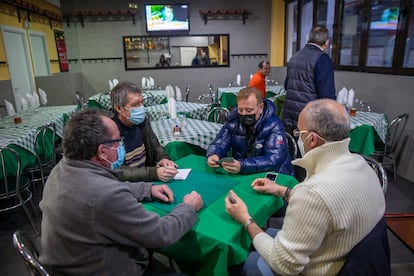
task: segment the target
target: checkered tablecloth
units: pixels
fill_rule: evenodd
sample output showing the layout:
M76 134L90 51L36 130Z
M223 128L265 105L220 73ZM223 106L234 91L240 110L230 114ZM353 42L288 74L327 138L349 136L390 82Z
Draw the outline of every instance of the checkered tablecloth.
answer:
M179 141L186 142L191 144L196 145L206 150L215 138L222 127L222 124L199 120L188 118L187 119L181 120L165 119L151 122L152 129L158 138L161 145L166 146L170 142L175 141ZM178 136L173 134L173 127L178 124L181 128L181 132Z
M167 95L166 90L151 90L143 93L144 105L147 106L157 105L166 100ZM107 109L111 109L112 105L109 93L100 93L93 96L88 99L89 101L93 101L99 104L103 108Z
M218 88L217 89L217 93L218 99L220 99L223 93L232 93L236 95L240 92L239 91L244 87L220 87ZM283 85L276 85L272 86L266 86L266 90L267 92L271 92L275 94L275 96L283 95L286 93Z
M35 154L34 142L37 129L42 126L54 122L56 127L56 133L58 136L62 136L64 124L64 114L69 114L73 112L77 109L77 105L70 105L66 106L50 106L40 107L34 110L30 110L12 117L8 117L0 119L0 146L6 146L9 144L15 144ZM14 124L14 117L18 116L22 118L22 122L19 124Z
M188 117L196 119L202 120L204 112L207 107L207 104L203 104L190 102L176 102L176 109L177 113L184 113ZM146 113L152 121L156 121L156 120L169 118L168 104L162 104L146 107Z
M381 140L385 143L388 127L388 122L386 117L385 114L382 114L373 112L369 112L357 111L355 116L351 117L351 129L353 129L359 126L366 125L368 125L373 126Z

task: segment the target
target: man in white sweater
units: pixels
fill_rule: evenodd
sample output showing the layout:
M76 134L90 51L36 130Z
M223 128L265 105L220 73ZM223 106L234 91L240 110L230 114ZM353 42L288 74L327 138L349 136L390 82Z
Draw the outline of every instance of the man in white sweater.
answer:
M228 196L225 200L227 211L233 219L243 224L253 240L257 262L254 261L256 267L264 275L275 273L285 275L303 274L308 275L336 275L341 269L351 249L369 233L383 216L385 211L385 199L378 178L363 158L356 154L351 154L348 150L350 125L348 115L344 107L333 100L325 99L309 102L299 115L298 128L294 133L299 137L298 142L303 157L292 162L306 169L307 174L306 179L291 190L264 178L256 179L252 184L253 189L259 192L282 196L289 201L282 229L273 237L263 231L252 219L244 202L232 191L228 194L236 200L233 205ZM245 266L245 273L250 268Z

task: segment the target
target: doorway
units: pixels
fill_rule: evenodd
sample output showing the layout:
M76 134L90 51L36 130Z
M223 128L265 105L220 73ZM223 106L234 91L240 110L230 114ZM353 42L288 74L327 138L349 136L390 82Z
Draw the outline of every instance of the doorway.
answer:
M49 58L48 52L45 35L44 33L31 31L29 30L28 32L30 44L31 51L31 55L33 60L35 76L49 76L51 73Z
M14 98L17 112L22 111L21 97L25 97L27 93L32 93L35 89L35 83L33 73L31 60L30 59L28 43L25 30L23 29L2 25L1 28L10 75Z

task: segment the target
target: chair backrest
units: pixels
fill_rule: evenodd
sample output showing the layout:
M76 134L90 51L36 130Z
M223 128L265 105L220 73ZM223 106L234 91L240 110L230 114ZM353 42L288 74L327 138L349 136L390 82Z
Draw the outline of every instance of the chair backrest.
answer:
M291 160L292 160L296 159L298 148L295 140L292 135L291 135L287 132L285 132L286 138L288 144L289 152Z
M379 179L384 195L385 195L388 187L388 180L387 175L381 163L376 160L375 159L368 156L362 155L361 155L366 161L368 164L374 171L377 175Z
M384 149L384 153L386 154L395 152L399 142L401 138L407 123L409 116L408 112L403 114L399 115L390 122L389 126L385 145Z
M21 160L19 155L13 148L5 147L0 149L0 163L2 171L3 178L1 184L5 186L0 188L0 193L2 198L8 198L12 196L15 196L16 192L20 189L20 180L22 172L21 164ZM7 160L11 161L8 163L5 161Z
M210 96L212 95L206 94L202 94L204 95L199 96L197 100L198 103L204 103L202 104L210 103L214 103L214 97Z
M359 105L360 109L360 111L366 111L371 112L371 108L369 104L365 101L360 99L355 99L355 102Z
M211 109L208 113L206 118L204 118L208 121L217 122L215 123L220 123L224 124L226 122L228 115L229 117L230 111L226 108L218 106L211 108Z
M381 275L387 276L391 275L390 260L390 251L385 217L383 217L376 225L371 232L356 245L348 254L346 262L338 274L340 276L370 275L383 276Z
M56 126L53 122L46 125L41 126L37 131L35 141L35 146L37 154L39 157L43 157L42 161L45 163L46 162L51 162L52 165L55 165L56 161L55 158L56 158L54 150L55 150L56 140ZM51 131L51 138L48 134L49 131Z
M45 276L51 275L46 269L44 265L42 265L38 259L39 252L36 247L34 242L30 236L26 232L16 231L13 235L13 244L15 248L23 259L27 269L32 276L36 275Z
M191 87L189 84L186 88L185 97L185 102L188 102L189 100L190 89Z
M80 91L75 91L75 98L76 104L80 107L78 108L83 109L85 107L84 98Z

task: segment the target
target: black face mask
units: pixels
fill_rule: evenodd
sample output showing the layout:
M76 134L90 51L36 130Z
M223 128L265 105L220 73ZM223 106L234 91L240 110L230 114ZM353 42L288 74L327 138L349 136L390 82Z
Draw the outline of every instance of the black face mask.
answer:
M257 120L256 119L256 114L248 114L246 115L239 115L240 117L240 121L244 124L246 128L249 128L254 126Z

